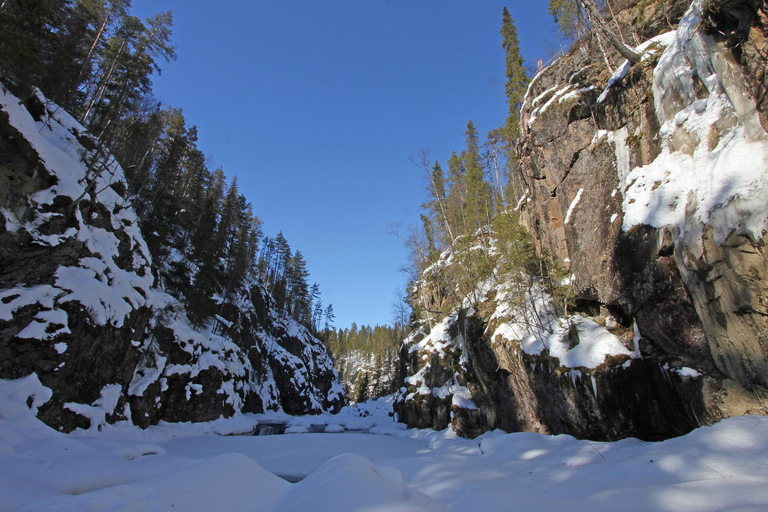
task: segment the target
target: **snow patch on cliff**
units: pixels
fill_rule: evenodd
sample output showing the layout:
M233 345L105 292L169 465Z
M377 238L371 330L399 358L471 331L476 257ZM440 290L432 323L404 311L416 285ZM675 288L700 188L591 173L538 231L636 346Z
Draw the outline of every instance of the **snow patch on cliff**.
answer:
M625 231L636 225L646 224L655 227L674 226L684 240L699 241L704 224L713 227L715 242L722 243L732 231L748 234L755 239L761 239L768 226L768 137L760 125L753 99L749 97L742 75L736 65L723 55L724 49L711 38L698 30L702 14L703 0L695 0L681 22L673 40L662 56L654 72L654 97L657 114L661 123L662 152L652 163L632 170L626 178L623 207L625 214L622 227ZM705 98L698 98L695 86L695 79L700 79L710 94Z
M123 197L114 188L127 188L123 172L113 157L107 156L99 172L89 170L84 161L91 155L77 140L77 136L87 136L85 129L65 112L37 93L46 110L42 119L36 122L15 96L0 85L0 107L8 116L9 124L27 140L43 162L48 173L56 179L56 184L31 196L29 203L35 215L24 224L12 217L12 227L15 233L24 228L39 245L56 246L71 238L85 244L93 256L82 258L77 266L60 266L56 272L55 286L19 287L2 292L2 297L13 299L0 305L0 319L9 320L15 311L28 305L44 308L22 332L22 337L46 340L69 331L67 313L58 306L69 301L78 302L88 311L96 324L120 327L131 312L147 304L153 284L149 252L138 228L138 219ZM93 225L89 219L84 219L78 207L73 212L76 228L71 227L57 235L43 235L39 229L61 214L42 211L41 206L51 204L57 196L66 196L75 201L82 197L91 186L95 200L105 207L111 226L127 235L128 248L133 254L122 267L116 261L121 255L120 242L113 232Z
M641 61L645 61L661 49L669 46L675 38L676 31L669 31L669 32L661 34L645 42L637 47L636 50L642 53ZM626 59L614 72L610 78L604 90L598 98L597 103L603 102L607 97L613 85L623 79L632 67L632 64Z
M536 355L545 349L549 352L550 357L558 358L561 366L569 368L584 368L593 369L605 363L607 357L627 356L631 358L632 354L617 337L598 324L586 318L577 315L569 317L566 321L558 322L550 336L537 342L521 346L528 355ZM571 347L571 337L577 337L577 343Z

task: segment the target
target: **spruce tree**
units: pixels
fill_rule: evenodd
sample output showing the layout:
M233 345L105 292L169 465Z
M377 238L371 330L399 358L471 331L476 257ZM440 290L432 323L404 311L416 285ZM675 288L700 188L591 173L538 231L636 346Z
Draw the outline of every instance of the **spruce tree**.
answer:
M502 14L502 48L505 53L505 74L507 79L505 89L508 107L508 115L503 129L499 133L489 132L489 140L495 153L497 148L502 149L505 156L506 185L502 184L497 172L497 181L499 193L503 200L509 199L514 201L519 191L514 190L514 179L516 160L514 154L514 147L520 135L519 118L520 108L530 81L524 67L524 61L520 52L517 30L509 12L505 7ZM498 160L495 160L496 167L498 171Z
M446 212L449 224L452 228L454 236L458 237L466 232L466 224L464 220L465 180L465 172L463 160L453 151L451 156L448 161L448 192L446 200Z
M0 79L17 89L17 95L22 89L25 95L31 94L31 86L40 86L44 78L46 56L53 52L59 42L58 34L72 10L71 0L4 0L0 9Z
M467 149L463 154L465 173L466 198L465 203L465 216L470 230L468 234L472 234L476 229L489 223L491 218L491 199L490 188L484 178L483 164L480 155L478 136L474 123L470 120L467 125L466 138Z
M519 113L522 102L529 83L529 79L525 71L523 58L520 52L517 30L508 10L504 6L502 17L502 26L501 30L502 40L502 48L505 53L506 79L505 91L509 110L506 125L507 138L511 141L516 140L519 135Z
M420 218L422 222L422 225L427 242L427 246L426 250L427 256L427 260L430 264L436 261L439 255L435 241L435 230L432 222L429 217L423 214L420 214Z

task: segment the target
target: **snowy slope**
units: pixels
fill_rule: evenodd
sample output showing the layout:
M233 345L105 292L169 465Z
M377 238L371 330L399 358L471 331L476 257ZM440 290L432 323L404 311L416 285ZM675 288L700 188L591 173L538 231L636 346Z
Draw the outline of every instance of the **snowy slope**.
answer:
M0 300L0 340L9 354L0 361L0 377L36 376L52 390L52 399L41 414L48 423L69 430L76 427L102 428L105 423L129 419L142 426L165 421L205 421L246 411L287 408L292 413L306 413L341 407L344 391L321 341L272 306L267 293L258 282L250 282L234 294L228 316L215 325L193 328L181 303L156 284L149 251L140 231L123 171L111 155L99 151L98 142L67 113L38 94L24 103L0 85L0 125L3 131L5 155L22 163L2 167L0 178L7 188L2 193L0 242L4 248ZM254 299L266 304L264 313L253 308Z

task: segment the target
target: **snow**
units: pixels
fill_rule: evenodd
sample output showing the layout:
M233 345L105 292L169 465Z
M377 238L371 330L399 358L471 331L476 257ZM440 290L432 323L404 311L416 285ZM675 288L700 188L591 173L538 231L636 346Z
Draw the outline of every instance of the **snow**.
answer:
M542 93L532 101L531 106L533 109L527 124L529 128L533 125L537 118L547 111L555 102L562 103L567 100L575 98L581 94L594 89L593 86L579 88L577 84L571 84L559 89L555 86L547 90ZM537 107L537 104L544 100L551 93L551 97L540 107Z
M697 378L702 376L702 374L696 370L688 367L683 367L675 370L678 374L684 377Z
M477 407L471 399L472 395L467 387L458 385L454 385L451 389L452 397L451 401L452 405L464 409L477 410Z
M64 407L89 419L90 423L89 431L97 431L102 429L106 424L106 416L114 413L122 393L120 384L111 384L104 387L101 391L100 398L94 401L92 405L88 405L76 403L65 403Z
M501 340L512 341L519 341L523 350L538 354L544 349L540 339L549 335L552 331L551 326L556 323L552 301L539 284L534 282L532 286L527 287L524 291L525 297L523 301L525 307L520 307L520 302L508 299L510 294L514 295L515 290L511 289L506 283L498 289L498 305L490 319L489 326L496 320L501 320L491 336L492 341L497 342Z
M620 184L624 182L631 170L630 159L630 149L625 142L628 136L628 128L625 126L615 131L598 130L593 139L592 144L595 144L604 138L610 143L614 145L614 151L616 159L616 169ZM618 190L614 189L610 195L614 198ZM638 128L635 134L636 136L640 133Z
M34 320L21 331L20 338L48 340L69 331L67 313L58 307L63 302L78 301L91 315L97 325L111 324L119 328L131 312L147 304L153 279L149 266L150 257L146 244L140 234L136 215L126 202L110 185L117 183L125 185L123 171L112 156L107 157L102 174L94 177L81 159L87 152L77 140L76 134L85 134L85 130L65 112L38 94L46 109L43 120L37 123L14 96L0 85L0 107L8 116L9 125L20 133L38 154L47 171L55 180L55 184L47 189L36 192L28 199L33 216L28 212L24 215L29 221L21 223L16 216L5 210L6 226L15 231L23 229L40 245L55 246L73 238L85 245L93 256L82 258L77 265L58 267L54 286L48 285L4 290L0 296L0 320L10 320L16 310L28 305L38 304L44 310L37 313ZM113 228L122 230L127 236L129 250L133 251L132 268L121 268L115 260L120 256L120 241L111 231L88 224L77 207L74 211L77 228L70 227L63 234L43 235L39 229L61 213L43 211L42 206L49 204L58 196L67 196L74 200L80 197L86 188L88 179L96 179L94 191L98 200L105 207Z
M546 349L551 357L557 358L562 366L569 368L582 368L593 369L603 364L608 356L633 355L621 342L618 338L605 328L594 322L579 315L574 315L565 320L557 320L555 325L550 335L543 338L527 337L521 344L522 351L530 355L538 355ZM569 332L573 328L578 336L578 343L569 349Z
M0 510L205 511L348 511L359 510L394 511L503 510L574 511L603 510L672 511L765 510L768 505L768 418L748 416L727 419L711 427L701 427L686 436L653 444L629 438L614 443L579 440L567 435L490 432L474 440L462 439L449 431L386 429L388 435L351 433L254 436L221 436L214 433L237 432L267 416L244 416L203 424L162 424L144 431L127 424L105 425L101 432L79 430L65 436L35 419L33 411L51 397L34 375L14 381L0 381ZM332 431L355 418L383 427L396 425L388 415L392 401L380 400L345 409L339 416L281 417L298 425L326 421Z
M726 58L712 39L698 31L703 1L695 0L681 22L673 40L663 54L654 72L654 99L661 128L662 151L654 161L647 165L633 169L625 178L623 230L627 231L633 226L645 224L655 227L671 226L690 247L699 247L704 224L712 227L715 241L721 245L731 232L746 233L758 241L768 229L768 175L764 172L768 165L768 136L760 125L752 98L747 94L742 75L737 67ZM694 75L699 77L709 93L708 98L697 98Z
M548 350L550 356L558 359L561 367L576 369L594 369L603 364L608 356L633 356L619 339L604 327L580 315L574 315L558 319L554 314L552 300L538 285L526 290L525 311L505 305L505 290L501 290L499 304L489 323L496 319L506 320L498 325L491 336L491 340L496 342L500 341L519 342L521 350L528 355L537 356ZM527 308L536 309L534 313ZM577 335L575 341L570 338Z
M419 351L433 353L440 355L444 355L447 348L455 348L461 344L460 339L462 335L460 333L456 335L454 339L450 333L451 328L456 329L455 325L458 320L458 315L454 314L446 317L432 328L429 334L417 343L413 343L413 338L419 334L419 331L414 331L403 343L409 346L409 353Z
M61 294L62 291L49 285L39 285L31 287L14 288L0 291L0 320L10 321L13 317L16 311L26 306L37 304L43 307L52 308L56 296Z
M641 62L658 52L660 48L668 47L674 40L676 33L674 30L661 34L645 42L637 47L636 50L642 53ZM613 85L624 78L633 65L626 59L614 72L610 78L604 90L598 98L597 103L603 102L607 97L610 90Z
M574 198L570 204L565 217L564 224L568 224L570 220L572 214L575 208L578 204L585 189L580 188Z
M522 196L521 196L514 209L514 211L519 211L521 206L528 198L529 192L530 194L530 190L528 187Z

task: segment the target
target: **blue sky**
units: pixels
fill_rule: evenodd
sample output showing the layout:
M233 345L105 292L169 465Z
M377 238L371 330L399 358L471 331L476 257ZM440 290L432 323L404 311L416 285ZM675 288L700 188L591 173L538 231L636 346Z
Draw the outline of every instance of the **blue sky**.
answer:
M444 163L452 150L462 150L467 121L472 118L482 136L505 120L504 59L499 32L503 5L507 5L518 29L522 52L528 65L549 57L546 41L554 39L554 29L544 2L516 2L449 0L289 0L211 2L200 0L133 0L132 14L144 18L165 9L174 11L174 40L179 60L165 65L161 76L153 78L155 94L164 104L182 108L188 123L199 126L199 147L209 156L211 169L221 165L230 179L237 174L239 187L264 222L264 231L271 236L282 230L293 250L300 250L308 263L311 281L320 283L324 304L333 303L337 326L389 323L396 288L404 289L407 277L398 269L407 262L407 250L390 232L391 224L418 224L419 206L425 199L424 178L408 157L422 148L428 148L432 157Z

